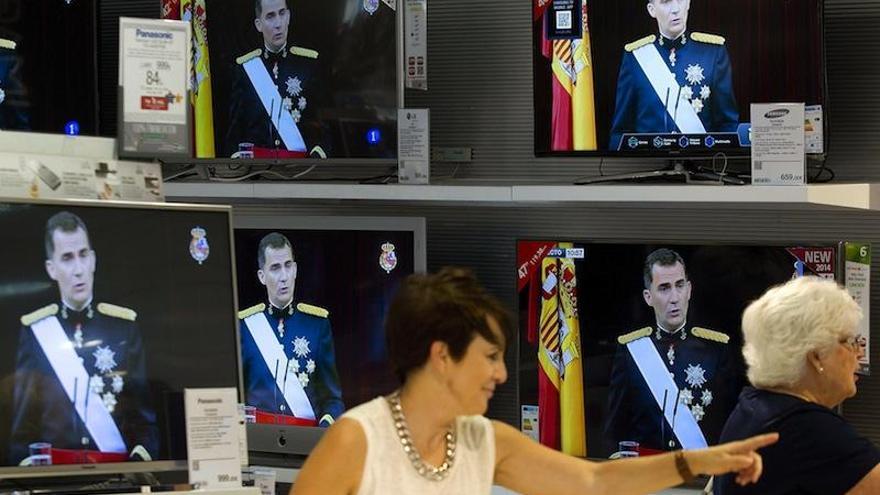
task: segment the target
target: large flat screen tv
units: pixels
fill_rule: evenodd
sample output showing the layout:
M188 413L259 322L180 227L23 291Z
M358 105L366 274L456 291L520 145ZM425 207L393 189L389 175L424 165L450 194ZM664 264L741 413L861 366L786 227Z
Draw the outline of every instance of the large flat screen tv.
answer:
M523 430L548 445L576 455L603 458L621 450L621 442L636 442L641 453L714 445L746 381L740 325L742 310L768 288L798 276L811 275L834 278L838 267L836 244L729 245L710 243L679 244L655 243L571 243L535 241L518 242L520 351L519 389L523 415Z
M0 3L0 130L9 130L92 135L98 135L97 60L96 23L97 19L97 0L53 1L8 0Z
M397 108L402 105L398 51L400 19L392 3L376 0L330 0L318 2L298 0L247 0L232 2L225 0L205 0L193 13L196 37L206 36L208 53L197 57L196 64L208 62L203 55L209 55L209 70L198 73L197 83L209 76L213 102L210 108L197 107L196 122L212 121L216 157L243 156L261 158L396 158L396 132Z
M253 424L248 425L249 450L265 453L307 455L325 428L339 418L346 410L393 390L398 385L386 357L383 321L385 313L398 286L407 275L425 270L425 226L423 218L367 217L301 217L236 215L235 226L240 329L245 403Z
M823 0L653 0L631 1L605 0L553 0L536 7L532 26L534 45L535 150L538 155L577 154L611 156L706 156L722 152L730 156L750 154L750 104L755 103L805 103L809 109L807 151L813 153L824 152L826 89L823 32Z
M0 290L0 355L0 478L186 469L183 389L189 387L239 387L235 283L230 207L161 204L107 203L80 201L38 203L0 199L0 227L4 238Z

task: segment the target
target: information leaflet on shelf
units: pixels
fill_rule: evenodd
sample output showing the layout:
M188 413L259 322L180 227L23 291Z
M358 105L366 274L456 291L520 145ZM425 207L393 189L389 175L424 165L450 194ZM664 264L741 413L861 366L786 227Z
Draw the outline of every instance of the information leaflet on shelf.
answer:
M39 199L95 199L158 202L164 199L160 164L111 160L97 161L92 159L15 153L0 153L0 197Z
M427 90L427 0L405 0L405 23L404 27L405 35L404 49L405 55L405 87L410 89Z
M188 88L190 83L191 25L182 21L120 18L119 71L120 98L119 149L120 156L144 156L189 157L191 153Z
M845 256L844 265L844 284L847 290L862 309L863 315L858 328L858 339L863 348L863 352L860 361L860 367L859 372L866 375L870 374L870 283L871 261L871 245L867 243L845 242L843 251Z
M430 179L430 113L428 109L398 109L398 180L400 184L428 184Z
M230 489L241 488L240 430L237 392L235 388L204 388L200 389L184 389L186 423L186 433L189 475L189 482L200 489Z
M805 152L805 107L803 103L791 103L789 104L751 104L751 133L752 185L806 185Z

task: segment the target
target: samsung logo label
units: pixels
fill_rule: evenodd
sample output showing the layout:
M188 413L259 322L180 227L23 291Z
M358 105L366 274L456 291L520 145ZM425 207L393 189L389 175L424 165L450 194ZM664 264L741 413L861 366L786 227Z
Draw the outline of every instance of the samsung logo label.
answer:
M791 112L787 109L777 109L766 113L765 118L769 119L780 118L785 116L789 114Z
M161 39L165 39L169 40L173 39L173 34L169 32L145 31L138 28L136 30L136 36L140 38Z

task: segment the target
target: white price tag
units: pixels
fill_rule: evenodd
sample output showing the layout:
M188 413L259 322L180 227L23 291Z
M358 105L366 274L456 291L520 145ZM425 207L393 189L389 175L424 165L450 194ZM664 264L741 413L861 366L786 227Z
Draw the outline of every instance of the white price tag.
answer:
M753 185L804 185L806 181L805 154L805 105L799 104L751 104L752 181Z
M207 388L205 389L188 389L184 390L189 478L190 483L201 489L226 489L241 488L241 469L239 436L240 432L237 392L234 388Z

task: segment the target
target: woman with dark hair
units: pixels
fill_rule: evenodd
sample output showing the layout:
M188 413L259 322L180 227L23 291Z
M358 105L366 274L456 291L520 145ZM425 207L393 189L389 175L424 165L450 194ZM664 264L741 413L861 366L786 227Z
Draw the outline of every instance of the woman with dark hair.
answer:
M293 487L293 495L418 494L489 494L494 483L524 494L548 493L561 494L646 494L690 480L696 474L736 473L739 484L756 482L763 468L756 450L777 440L778 436L771 434L706 449L601 463L595 463L571 457L534 442L510 426L483 417L496 386L508 379L503 357L506 344L513 338L509 315L497 299L490 295L467 269L445 268L435 275L410 275L392 302L385 323L390 361L402 382L401 388L387 397L380 397L350 410L331 427L306 462Z

